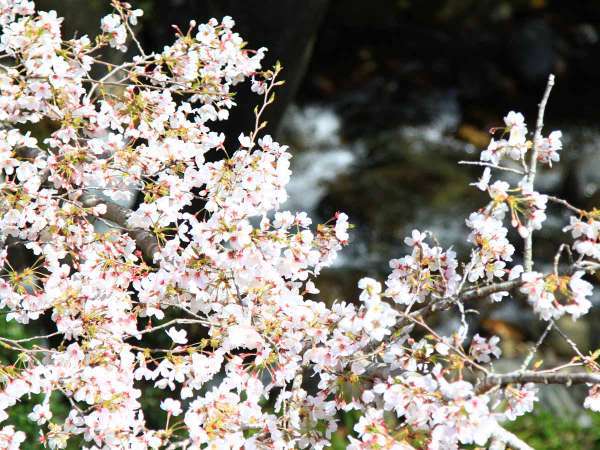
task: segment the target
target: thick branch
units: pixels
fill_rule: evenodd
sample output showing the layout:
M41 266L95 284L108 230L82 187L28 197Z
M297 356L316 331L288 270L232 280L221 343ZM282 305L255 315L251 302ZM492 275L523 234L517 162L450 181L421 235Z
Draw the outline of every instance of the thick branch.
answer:
M478 393L484 393L497 386L501 387L511 384L523 384L527 383L546 384L560 384L569 386L575 384L600 384L600 374L588 373L583 372L575 373L565 373L524 371L505 374L490 374L476 389Z
M137 247L141 250L144 257L149 263L153 262L154 255L159 249L158 242L155 236L147 230L139 229L132 229L128 228L127 221L132 212L131 210L120 206L92 193L84 191L84 193L79 200L86 207L92 207L101 204L105 204L107 208L107 212L99 217L112 222L126 229L130 237L135 240ZM15 152L20 158L34 160L41 151L35 148L21 148ZM50 172L47 168L41 175L44 182L48 178Z
M491 285L478 288L469 289L465 291L459 295L459 299L463 301L469 301L481 299L486 297L494 293L506 291L508 292L522 285L523 281L519 279L496 283Z
M127 223L128 219L132 212L131 210L120 206L96 195L85 192L79 200L86 207L92 207L101 204L105 204L107 209L105 214L102 214L100 217L127 229L127 232L131 238L135 240L137 247L141 250L144 257L148 262L153 263L154 254L159 250L158 242L155 235L146 230L137 228L129 229Z

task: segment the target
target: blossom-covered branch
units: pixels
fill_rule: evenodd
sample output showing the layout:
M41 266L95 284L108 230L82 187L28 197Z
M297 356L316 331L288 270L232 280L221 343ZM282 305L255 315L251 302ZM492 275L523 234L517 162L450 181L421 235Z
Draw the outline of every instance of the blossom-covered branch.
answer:
M354 409L360 416L347 438L348 449L452 449L471 444L482 446L503 443L524 450L530 447L499 424L532 411L537 398L536 383L567 381L593 384L583 406L600 411L599 369L594 354L585 356L554 321L565 315L578 319L590 310L593 285L585 278L600 266L600 216L534 190L536 166L560 162L561 131L542 136L543 116L552 81L544 94L532 142L523 115L510 111L475 164L485 170L474 184L487 198L466 220L470 253L466 257L441 246L432 232L415 230L405 240L407 253L391 261L386 282L366 277L359 280L360 298L325 302L318 289L320 273L349 241L349 216L338 211L327 223L315 225L306 213L285 210L291 151L268 135L261 115L273 101L281 66L265 71L260 65L266 49L249 49L229 16L177 31L172 44L159 52L146 52L133 32L141 11L124 2L112 0L113 12L101 19L99 35L64 39L57 13L38 11L29 0L0 0L0 293L0 317L22 324L25 337L0 336L3 357L0 369L0 447L15 450L33 438L7 422L18 403L31 398L27 419L39 427L41 441L51 448L65 448L79 438L83 449L326 448L344 413ZM499 336L482 336L471 329L469 314L487 302L513 301L518 294L548 326L524 360L522 373L494 375L491 362L502 354ZM532 232L544 226L548 199L574 213L563 230L571 235L559 248L550 272L533 272ZM232 147L214 124L228 119L238 89L246 79L259 98L254 121ZM550 332L560 333L576 358L556 367L526 369ZM123 52L131 41L139 54L116 66L100 56L109 46ZM146 396L160 397L163 423L153 428L147 419ZM459 329L445 335L429 321L434 314L460 318ZM509 223L527 242L521 265L508 229ZM492 171L522 176L516 185L492 177ZM560 371L584 363L590 373L568 374ZM68 410L66 417L56 414L56 393ZM14 248L24 250L25 261L15 262ZM466 380L484 379L479 386Z
M528 383L545 384L562 384L568 386L579 384L600 384L600 374L594 373L574 373L564 372L560 373L550 372L544 372L524 371L507 374L489 374L482 383L477 386L477 392L484 393L495 387L500 387L512 384L524 384Z
M92 192L86 192L77 200L85 207L95 207L99 205L105 205L105 211L98 212L98 217L102 218L114 223L119 226L126 229L128 234L135 242L137 248L141 250L146 260L152 262L155 254L159 248L158 240L154 234L147 230L136 228L128 228L128 221L133 212L132 210L123 207L113 202L108 201L104 198L99 197Z

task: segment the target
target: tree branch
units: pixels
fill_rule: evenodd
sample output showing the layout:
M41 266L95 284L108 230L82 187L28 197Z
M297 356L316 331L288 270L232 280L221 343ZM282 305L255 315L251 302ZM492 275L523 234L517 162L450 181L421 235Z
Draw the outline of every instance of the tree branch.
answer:
M517 279L493 284L481 287L468 289L464 291L457 296L452 296L437 302L431 302L427 305L417 310L410 314L411 317L424 317L433 312L447 309L459 301L471 301L483 299L490 295L498 292L509 291L521 286L524 283L519 279Z
M600 270L600 263L593 261L589 261L585 260L574 264L574 268L577 269L581 269L587 272L595 272Z
M515 435L498 424L497 424L492 433L493 438L507 445L511 448L515 450L534 450L534 449Z
M457 295L436 301L432 300L426 305L408 314L404 314L405 317L397 322L391 330L392 335L399 333L407 326L411 325L415 319L419 317L423 318L436 311L442 311L448 309L459 301L472 301L482 299L496 292L510 291L520 286L524 283L519 279L497 283L483 287L468 289ZM362 350L366 354L373 353L383 342L381 343L372 343Z
M158 241L155 235L148 231L143 229L137 228L132 229L127 227L127 222L129 217L132 213L131 209L125 208L89 192L85 192L78 200L86 207L92 207L101 204L105 204L107 209L105 214L100 215L100 217L127 229L127 232L131 238L135 240L137 247L141 250L144 257L149 263L153 263L154 255L159 249Z
M105 204L107 209L106 213L99 216L101 218L112 222L126 229L130 237L136 241L137 248L141 250L145 260L152 264L154 260L154 254L160 249L155 235L146 230L136 228L132 229L127 226L127 222L132 210L120 206L108 200L97 195L84 190L83 194L78 200L86 207L93 207L101 204ZM21 148L16 151L16 155L21 158L25 159L34 160L42 150L35 148ZM50 175L50 171L47 169L40 174L44 183Z
M544 118L545 110L551 90L554 85L554 75L550 73L545 91L539 106L536 126L530 163L527 175L527 181L533 189L537 169L538 147L538 143L542 135L541 135L544 123ZM528 232L524 244L524 267L526 272L530 272L533 268L533 252L532 248L533 242L532 240L533 228L532 220L528 220L527 225Z
M586 211L585 211L570 204L570 203L563 199L553 196L549 195L545 196L551 201L555 203L560 204L564 206L568 209L582 216L586 215Z
M480 394L484 393L497 386L501 387L511 384L524 384L528 383L545 384L560 384L568 386L575 384L600 384L600 374L588 373L583 372L575 373L564 373L524 371L505 374L491 374L486 377L481 384L477 385L476 392Z
M477 161L466 161L462 160L457 163L460 165L473 165L487 167L499 170L507 171L521 175L524 175L524 172L520 170L509 167L499 165L485 162Z

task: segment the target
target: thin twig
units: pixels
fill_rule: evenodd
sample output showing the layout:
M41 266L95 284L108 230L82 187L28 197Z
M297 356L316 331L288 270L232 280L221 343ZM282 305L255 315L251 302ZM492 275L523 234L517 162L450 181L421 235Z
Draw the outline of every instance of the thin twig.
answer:
M584 260L576 263L573 267L576 269L581 269L587 272L593 272L600 271L600 263L593 261Z
M572 260L572 254L569 245L565 243L562 243L559 247L559 248L556 254L555 254L553 267L554 269L554 275L558 277L559 265L561 256L565 250Z
M596 370L600 371L600 366L594 361L590 358L586 357L579 349L576 343L557 325L554 321L554 327L561 336L569 345L581 360L583 362L588 364Z
M525 371L533 359L539 348L550 332L554 325L554 322L550 321L542 334L531 350L521 366L520 372L524 372Z
M582 216L586 215L586 211L583 210L572 205L568 202L567 201L554 196L548 195L547 194L547 199L555 203L561 204L562 205L574 212Z
M490 163L478 161L459 161L458 164L461 165L471 165L482 166L496 169L510 172L515 173L520 175L524 175L525 173L523 171L516 169L504 166L502 166Z
M538 144L541 139L541 135L544 123L544 116L545 110L551 90L554 85L554 75L550 73L544 94L540 103L539 107L531 157L526 179L532 190L534 185L537 168L538 150ZM532 248L533 242L532 238L533 230L533 221L529 218L527 225L528 232L524 244L524 267L526 272L532 271L533 267L533 253Z
M27 338L15 339L10 339L2 337L0 337L0 341L13 344L28 342L34 341L35 340L46 339L62 334L62 333L57 331L46 335L35 336Z
M200 320L184 318L180 318L178 319L174 319L162 324L153 327L138 331L137 333L129 333L128 336L134 336L146 334L177 324L197 324L199 323L206 326L210 326L210 322Z

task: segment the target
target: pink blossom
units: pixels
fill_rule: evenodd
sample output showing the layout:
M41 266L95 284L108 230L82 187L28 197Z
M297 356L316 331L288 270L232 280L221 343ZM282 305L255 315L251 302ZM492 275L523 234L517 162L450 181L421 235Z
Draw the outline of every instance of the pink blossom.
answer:
M499 358L501 354L501 349L496 345L501 339L497 336L493 336L488 339L482 338L479 334L475 334L472 340L470 349L470 353L477 361L485 363L489 363L491 360L490 354L498 358Z
M517 417L533 410L534 402L538 400L537 395L537 388L532 384L524 384L526 385L516 387L511 385L504 390L504 395L508 403L507 407L504 414L508 420L515 420Z
M412 448L402 437L408 429L423 435L429 449L447 449L465 445L487 446L501 414L511 419L532 410L537 395L533 385L510 385L482 394L472 381L490 374L481 364L500 357L499 338L474 336L468 353L463 347L472 310L490 299L495 302L520 290L543 321L569 314L575 320L591 309L592 284L585 279L600 257L600 223L594 210L570 219L575 264L558 261L554 273L536 260L537 273L511 263L516 251L506 219L525 237L545 225L547 197L536 191L531 171L520 182L492 177L492 169L510 169L511 159L526 165L526 153L531 147L523 115L510 111L500 134L480 156L487 167L475 186L489 195L487 202L467 218L469 257L439 244L433 233L413 230L390 265L388 278L361 277L358 298L335 299L317 289L319 273L331 265L349 239L348 215L340 212L324 224L315 224L304 211L284 211L292 152L252 122L232 149L214 124L228 119L238 90L249 80L251 90L263 95L278 86L279 67L262 70L266 48L249 49L230 16L198 25L193 21L158 53L141 53L117 66L101 59L109 46L124 51L142 12L125 2L113 2L113 11L101 20L99 36L65 40L60 33L63 20L54 12L36 11L33 2L0 0L0 56L4 60L0 77L0 235L0 304L6 320L21 323L25 333L38 329L41 318L54 324L45 336L1 337L8 356L0 397L0 422L8 420L25 398L43 398L26 413L29 420L44 428L40 438L49 448L67 448L80 440L92 448L325 448L330 446L342 412L354 410L360 415L348 448ZM559 131L535 142L541 163L556 162L562 145ZM143 395L159 395L166 422L153 429L143 407ZM0 428L0 448L15 450L31 437L9 425ZM462 319L457 331L446 333L427 319L430 315L455 314ZM41 121L54 124L39 143L24 130ZM24 247L33 257L30 266L13 265L13 246ZM66 416L52 414L50 398L58 393L69 401ZM593 386L584 406L597 410L597 389Z
M600 385L595 385L590 388L588 395L584 401L584 407L589 409L595 412L600 412Z

